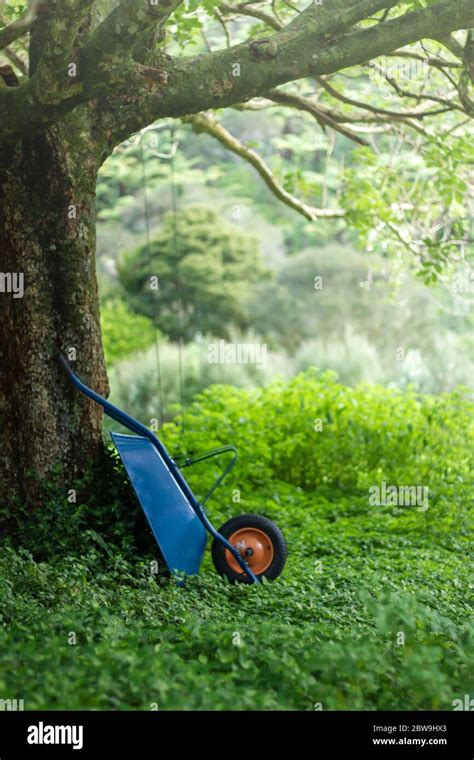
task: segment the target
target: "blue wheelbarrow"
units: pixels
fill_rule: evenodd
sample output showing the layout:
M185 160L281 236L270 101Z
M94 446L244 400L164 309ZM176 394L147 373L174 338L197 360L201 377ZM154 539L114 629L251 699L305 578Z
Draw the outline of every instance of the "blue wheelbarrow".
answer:
M144 425L119 409L84 384L74 373L64 357L60 356L59 361L73 384L82 393L100 405L108 416L130 430L132 435L111 432L111 436L152 531L162 558L170 574L197 575L202 563L208 532L213 537L212 558L217 571L234 582L255 583L264 578L272 581L282 572L287 556L286 542L280 530L273 522L262 516L250 514L229 519L218 531L213 527L204 510L204 505L232 468L237 458L237 449L233 446L224 446L178 462L171 457L162 442ZM231 453L233 458L202 499L197 499L181 472L183 468L225 453Z

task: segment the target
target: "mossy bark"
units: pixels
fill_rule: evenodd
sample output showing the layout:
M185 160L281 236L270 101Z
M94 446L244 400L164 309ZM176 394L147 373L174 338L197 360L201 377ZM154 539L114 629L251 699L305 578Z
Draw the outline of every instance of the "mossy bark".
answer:
M86 381L101 393L107 392L107 383L102 352L95 261L95 190L97 162L86 110L79 110L48 132L17 144L8 157L3 152L3 164L0 168L0 273L23 276L24 294L0 291L0 503L7 508L19 503L29 508L40 503L42 490L54 471L61 470L65 491L72 486L71 482L97 453L101 446L101 410L74 391L58 367L57 356L60 351L76 356L75 366ZM9 278L3 277L3 290L8 291Z

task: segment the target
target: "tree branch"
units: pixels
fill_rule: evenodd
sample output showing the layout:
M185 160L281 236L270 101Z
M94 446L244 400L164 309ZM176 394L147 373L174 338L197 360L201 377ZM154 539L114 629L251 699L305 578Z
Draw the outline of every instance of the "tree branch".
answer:
M359 101L345 95L333 87L327 80L322 77L315 77L316 81L333 97L346 104L369 111L374 114L397 119L414 118L423 118L445 112L445 111L459 109L456 104L444 99L441 101L445 107L441 109L433 109L422 111L396 111L372 105L366 102Z
M373 134L385 132L391 127L390 119L386 116L354 113L345 113L334 108L330 108L318 102L316 105L317 109L330 119L336 126L332 127L335 131L338 125L349 123L356 126L352 127L351 131L368 134ZM241 111L258 111L265 110L280 105L272 100L263 98L257 98L244 103L233 104L232 108ZM369 125L386 125L378 128ZM310 103L315 103L310 98ZM291 107L296 107L287 103Z
M297 29L310 26L321 36L332 35L350 29L362 20L367 19L370 15L383 9L390 8L396 5L399 0L358 0L347 7L347 0L325 0L324 4L320 6L315 4L310 5L307 9L293 20L290 25Z
M2 29L0 31L0 50L2 50L21 37L28 33L37 19L38 11L41 4L45 0L31 0L25 12L21 17Z
M71 96L75 88L81 88L75 77L68 77L66 69L68 64L72 63L72 53L78 30L82 23L94 4L94 0L56 0L56 5L49 22L40 58L33 79L36 99L42 103L55 102Z
M231 38L230 34L224 14L221 12L219 8L216 8L215 11L216 16L223 30L226 40L227 47L230 48L231 46Z
M275 17L265 11L255 8L251 5L235 5L228 3L221 3L218 8L224 15L228 15L232 14L248 16L260 20L273 29L277 31L281 30L284 25Z
M0 127L0 137L10 138L43 129L69 112L78 105L106 92L115 76L122 81L131 68L135 71L131 53L144 34L154 27L160 28L182 0L160 0L160 6L152 5L146 0L123 0L97 28L81 51L78 62L79 74L77 78L68 77L64 69L65 65L72 62L70 58L79 25L96 0L54 0L54 12L50 12L50 18L38 64L32 77L20 87L1 89L0 94L0 108L3 118ZM142 77L137 66L136 71L136 83L147 88L149 69L145 69Z
M351 29L369 11L391 5L393 0L362 0L348 7L344 0L326 0L323 7L311 5L280 31L267 38L253 40L209 54L176 58L161 54L157 56L156 76L149 68L143 77L130 55L142 35L155 24L163 24L177 5L176 0L161 0L160 10L139 0L123 0L95 31L83 48L80 60L80 88L75 88L71 95L64 91L59 102L42 103L35 90L35 76L18 88L5 88L0 91L1 135L32 133L61 118L79 104L99 98L99 118L107 120L108 149L142 127L161 117L178 117L249 100L285 83L307 77L327 74L362 63L420 40L474 26L474 5L472 0L446 0L368 27ZM170 3L163 12L163 1Z
M280 84L309 76L331 73L347 67L359 64L417 41L442 29L474 25L474 5L471 0L446 0L437 4L355 32L343 35L338 39L321 40L321 29L327 30L329 22L315 31L311 26L301 26L305 11L295 20L301 22L296 32L293 21L280 32L267 39L249 42L209 55L183 59L175 64L173 58L168 62L171 86L157 109L157 116L164 106L170 115L197 112L211 107L223 107L258 96ZM237 63L240 68L240 76L232 76L232 70ZM353 9L349 8L345 20Z
M432 94L427 94L419 92L412 92L402 87L395 78L390 76L387 72L382 72L383 77L400 98L408 98L416 100L420 103L422 101L429 101L439 103L457 110L464 110L452 100Z
M278 181L260 155L246 146L231 134L209 114L201 113L184 117L183 121L191 124L196 133L206 133L217 139L225 147L251 164L256 170L267 186L278 199L304 216L311 221L321 218L339 218L345 215L344 209L322 209L309 206L286 191Z
M26 76L28 72L27 67L22 59L11 49L7 47L2 50L1 54L15 66L21 74Z
M449 32L448 34L441 34L433 38L439 42L456 57L462 60L463 56L463 48L461 44L452 36Z
M294 108L308 113L314 117L322 127L326 126L340 133L346 137L361 145L368 146L369 142L348 128L343 126L332 118L332 116L322 109L311 99L296 94L274 89L265 94L268 98L276 103Z
M414 51L397 50L387 54L388 57L407 58L420 61L436 68L452 68L461 69L463 64L458 61L452 61L436 56L427 55L425 56Z

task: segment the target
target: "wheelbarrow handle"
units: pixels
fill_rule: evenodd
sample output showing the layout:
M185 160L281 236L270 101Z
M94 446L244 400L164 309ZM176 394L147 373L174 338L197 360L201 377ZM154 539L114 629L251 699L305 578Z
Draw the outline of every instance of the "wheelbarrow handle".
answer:
M167 459L170 459L169 455L163 445L149 429L137 420L124 412L83 383L80 379L74 372L66 360L63 355L59 354L58 361L75 387L83 394L97 403L102 407L107 415L133 432L146 437L153 441L162 455Z

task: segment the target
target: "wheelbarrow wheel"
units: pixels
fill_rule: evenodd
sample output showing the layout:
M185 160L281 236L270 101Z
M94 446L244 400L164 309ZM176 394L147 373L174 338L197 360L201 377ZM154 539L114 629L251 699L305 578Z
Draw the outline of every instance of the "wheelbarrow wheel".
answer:
M279 576L283 569L287 558L287 545L282 533L274 523L265 517L250 514L236 517L229 520L220 528L219 533L223 536L235 547L254 574L259 578L264 577L268 580L273 580ZM230 551L223 546L218 540L214 539L212 546L212 558L217 572L235 582L249 583L250 580Z

